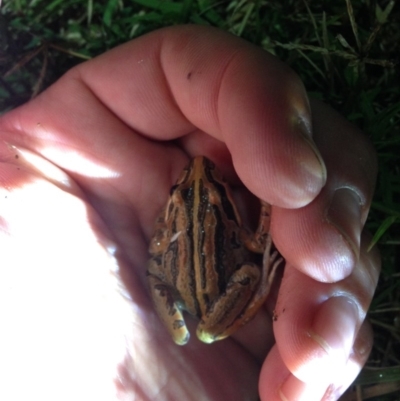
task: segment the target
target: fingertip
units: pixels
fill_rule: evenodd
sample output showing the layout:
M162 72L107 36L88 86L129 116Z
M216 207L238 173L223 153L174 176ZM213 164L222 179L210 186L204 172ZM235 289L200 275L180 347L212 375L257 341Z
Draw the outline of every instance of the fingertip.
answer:
M288 262L293 265L300 271L320 282L330 283L339 281L351 274L359 256L358 248L352 247L348 238L341 233L336 226L327 220L321 207L316 213L314 202L302 209L286 209L277 207L273 208L271 219L271 233L276 246Z
M290 373L283 361L276 345L273 346L264 362L260 373L259 388L260 397L262 401L271 401L280 400L279 395L279 389L282 384L287 380L290 375Z
M365 364L374 344L374 336L372 326L368 320L364 320L357 334L350 357L352 359L361 366Z
M325 380L316 380L311 383L307 383L303 382L293 375L290 375L286 381L281 386L278 391L279 397L281 401L320 401L325 393L327 388L329 384L329 380L325 376Z
M298 76L287 66L274 57L256 48L243 48L232 57L223 72L220 83L217 106L218 128L214 127L215 136L225 141L230 152L236 170L243 183L258 197L280 207L297 208L306 205L314 199L325 184L327 175L324 161L312 138L311 112L306 91Z
M263 364L260 376L259 389L260 397L262 401L298 401L302 400L311 401L319 401L325 392L328 384L326 380L322 381L318 381L314 380L309 383L302 382L290 372L281 357L278 347L274 346Z
M316 312L311 326L308 331L308 335L316 347L324 351L320 353L321 359L317 358L307 364L310 370L321 370L330 377L330 372L339 371L346 364L353 346L361 317L359 309L351 299L345 296L333 296L321 304ZM315 374L312 373L307 379L308 381Z
M294 139L301 139L297 145L301 152L300 157L297 161L299 170L303 170L304 178L304 182L298 182L302 187L305 196L297 200L296 208L304 206L314 199L321 190L325 184L327 179L327 170L322 156L316 144L313 139L312 128L312 122L310 106L307 94L301 81L297 79L293 79L289 88L291 94L290 98L291 104L290 111L292 118L292 128Z
M293 161L295 171L300 175L297 178L298 189L287 194L281 203L277 203L283 207L298 208L306 205L312 201L321 190L325 184L327 179L327 170L322 156L313 138L312 116L308 97L304 86L295 73L288 73L286 85L282 85L282 91L286 97L287 113L288 126L282 129L281 135L283 141L287 141L286 148L284 145L279 149L284 156L288 149L289 163ZM284 108L281 112L284 118ZM292 145L294 149L290 149Z
M325 394L324 399L330 400L331 399L339 399L339 398L353 382L359 374L362 368L365 364L367 360L373 345L373 334L371 326L368 321L364 321L358 333L351 353L346 363L331 380L331 384ZM355 399L354 397L350 399Z

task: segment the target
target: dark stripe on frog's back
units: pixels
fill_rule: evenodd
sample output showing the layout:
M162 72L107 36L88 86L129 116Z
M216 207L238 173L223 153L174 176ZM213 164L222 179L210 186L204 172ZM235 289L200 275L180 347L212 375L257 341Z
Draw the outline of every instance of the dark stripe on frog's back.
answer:
M205 266L207 256L203 249L205 242L205 236L204 225L207 211L208 203L208 192L206 188L204 188L203 181L201 178L199 181L199 194L200 198L198 210L194 212L194 217L196 217L195 224L197 232L198 242L194 245L197 247L196 251L193 256L196 257L198 254L199 262L199 266ZM207 282L206 272L206 268L201 268L200 275L200 281L197 285L197 289L203 291L205 290Z
M175 262L177 267L179 266L177 273L173 278L173 284L175 288L177 288L181 295L187 310L191 313L198 315L200 314L200 307L197 300L196 293L196 285L194 263L193 259L195 252L194 236L193 234L194 226L193 222L194 204L194 183L193 180L190 186L186 186L178 191L185 205L184 209L180 208L181 212L186 213L188 216L180 216L176 215L175 221L183 222L176 227L176 232L182 231L185 235L179 235L176 241L180 249L187 249L188 255L189 257L186 263L182 263L182 260L178 259ZM181 256L177 254L177 259ZM179 212L177 208L177 213Z
M209 201L218 197L216 201L219 203L219 194L214 192L214 187L210 185L207 181L205 186L203 179L199 179L197 210L194 210L195 223L194 232L194 236L198 240L194 243L195 249L194 258L198 257L198 261L194 260L194 264L196 267L196 261L199 267L199 271L196 277L197 298L201 309L201 314L205 314L208 310L211 301L220 294L224 279L218 270L222 265L216 254L217 250L223 250L225 247L215 248L215 234L220 235L215 231L221 228L222 222L219 215L219 209Z
M179 261L178 249L179 243L178 241L174 241L169 243L167 255L168 255L168 259L169 263L163 262L167 265L167 270L171 275L171 279L174 286L176 285L177 277L179 273L178 265ZM175 218L178 211L176 207L173 212L173 222L171 228L172 232L176 233L176 222Z
M225 291L226 279L225 262L226 264L225 255L226 250L225 243L225 230L226 228L223 222L219 207L213 204L213 212L217 221L217 225L216 227L214 241L215 257L214 268L218 277L218 290L220 295Z

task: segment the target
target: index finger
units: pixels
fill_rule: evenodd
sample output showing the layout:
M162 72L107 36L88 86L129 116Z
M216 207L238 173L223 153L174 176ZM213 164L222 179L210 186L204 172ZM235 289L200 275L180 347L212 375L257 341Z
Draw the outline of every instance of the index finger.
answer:
M264 51L227 33L210 28L188 26L167 29L146 36L127 46L134 46L130 52L123 52L123 48L106 54L113 63L106 63L100 58L85 70L85 78L99 97L105 100L110 96L109 87L102 84L115 70L116 58L124 55L119 64L117 73L120 78L112 90L117 101L111 106L115 113L138 132L158 140L172 139L185 135L194 126L226 143L239 176L248 188L259 197L284 207L298 207L310 202L320 190L325 181L325 168L319 153L311 140L311 127L309 106L306 94L298 77L285 65ZM101 64L104 79L99 79L97 67Z
M211 28L195 26L169 28L155 32L116 48L93 60L83 64L72 72L76 78L81 79L100 101L128 126L147 138L159 141L172 140L183 136L197 128L219 140L224 141L232 155L233 163L239 176L247 187L257 196L273 204L288 208L299 207L309 203L320 191L325 181L326 172L323 161L311 139L310 111L306 94L298 77L285 65L264 51L227 33ZM80 136L93 134L89 132L80 132Z

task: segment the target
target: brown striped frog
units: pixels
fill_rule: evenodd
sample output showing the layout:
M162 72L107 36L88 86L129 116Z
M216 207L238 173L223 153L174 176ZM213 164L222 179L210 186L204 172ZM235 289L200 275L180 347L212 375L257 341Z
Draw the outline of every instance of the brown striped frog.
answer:
M169 200L157 220L154 233L149 248L151 256L147 269L147 276L151 295L158 314L175 342L181 346L189 341L189 332L184 320L183 311L198 317L197 336L202 342L209 343L226 338L253 318L268 296L276 269L282 259L274 249L269 231L270 221L270 205L262 201L259 222L256 230L253 234L244 228L229 186L211 161L207 157L199 156L194 158L184 170L175 185L171 188Z

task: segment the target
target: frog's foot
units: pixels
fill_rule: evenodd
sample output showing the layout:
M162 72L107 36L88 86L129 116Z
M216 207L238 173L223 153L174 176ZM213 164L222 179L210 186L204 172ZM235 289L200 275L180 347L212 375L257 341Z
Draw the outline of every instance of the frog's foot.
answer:
M184 345L189 341L190 335L184 320L182 312L179 308L170 287L163 282L157 277L149 274L147 278L149 283L150 291L157 313L172 337L175 343L179 345Z

